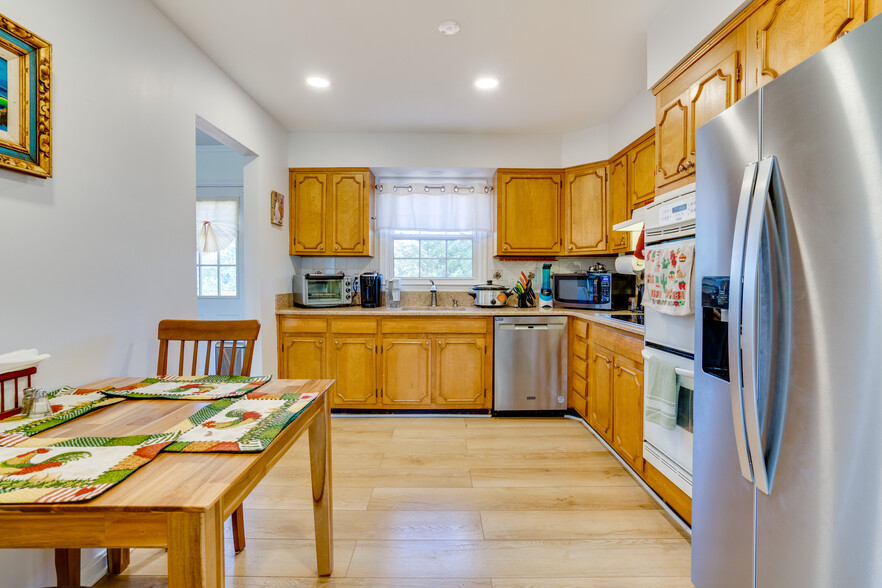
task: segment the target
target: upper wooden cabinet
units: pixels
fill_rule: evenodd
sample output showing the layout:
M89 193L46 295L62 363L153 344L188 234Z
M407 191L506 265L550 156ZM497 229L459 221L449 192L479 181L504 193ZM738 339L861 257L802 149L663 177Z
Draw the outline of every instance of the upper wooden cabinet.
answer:
M748 43L747 60L748 72L747 89L749 93L782 74L819 50L827 44L825 32L824 14L825 10L824 0L770 0L764 4L747 19L747 35Z
M605 253L607 246L607 170L606 161L598 164L592 164L566 169L564 179L564 253L568 255Z
M289 225L290 240L289 253L295 255L353 256L371 256L373 237L373 176L369 169L335 168L312 169L296 168L290 170L290 187L291 199Z
M831 42L848 33L870 19L882 12L882 0L825 0L825 14L824 18L825 28L825 39L827 43Z
M612 232L612 225L628 220L630 213L628 202L628 155L625 154L611 161L609 165L609 212L607 221L609 234L608 252L627 252L628 246L629 232Z
M562 252L561 189L563 175L561 170L521 170L499 169L495 175L494 182L497 204L496 227L497 245L496 252L497 256L528 255L557 255Z
M628 206L632 209L654 199L655 189L655 137L651 135L644 138L635 146L628 151L629 184L628 195Z
M692 173L690 169L691 165L689 161L690 145L688 116L689 92L688 90L668 103L657 108L656 123L656 189L662 188Z

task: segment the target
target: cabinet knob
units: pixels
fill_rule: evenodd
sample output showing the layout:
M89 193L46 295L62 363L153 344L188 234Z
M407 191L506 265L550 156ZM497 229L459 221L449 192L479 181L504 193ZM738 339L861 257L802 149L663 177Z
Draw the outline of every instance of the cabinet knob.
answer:
M571 244L569 247L570 250L573 250L574 248L575 247Z
M683 164L679 164L681 165L678 165L678 172L681 172L685 170L685 168Z
M320 245L319 248L319 250L323 250L324 249L323 245Z
M338 250L339 249L338 245L335 245L334 248L334 250Z
M657 173L660 174L662 173L662 169L660 167L658 170L657 168Z
M506 244L503 248L504 250L508 250L508 246Z
M438 345L440 346L444 344L443 343L442 341L438 341Z
M323 344L323 340L321 338L319 341L319 344Z
M338 341L334 341L334 344L337 345L338 343Z
M427 341L423 343L425 344L423 345L428 346L429 344L429 342Z

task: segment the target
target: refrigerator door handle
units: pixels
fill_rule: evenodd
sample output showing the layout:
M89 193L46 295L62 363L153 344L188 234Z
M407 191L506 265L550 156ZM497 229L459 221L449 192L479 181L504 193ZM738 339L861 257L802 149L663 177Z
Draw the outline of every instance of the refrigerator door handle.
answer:
M758 163L754 162L745 167L736 217L730 273L729 320L728 342L731 404L736 448L742 476L752 483L754 479L748 451L743 396L743 384L741 346L741 310L743 287L744 251L748 225L748 217L756 179Z
M780 445L789 373L790 353L790 276L785 219L783 209L783 192L775 156L762 159L758 167L756 185L750 211L744 261L742 303L742 354L746 432L756 487L766 494L770 494L774 477ZM759 324L760 296L761 284L771 293L772 320L763 326L775 329L777 337L770 349L763 350L770 356L769 374L760 374ZM764 238L768 250L771 274L760 276ZM765 401L764 416L760 415L760 395ZM765 437L762 432L764 423L767 428Z

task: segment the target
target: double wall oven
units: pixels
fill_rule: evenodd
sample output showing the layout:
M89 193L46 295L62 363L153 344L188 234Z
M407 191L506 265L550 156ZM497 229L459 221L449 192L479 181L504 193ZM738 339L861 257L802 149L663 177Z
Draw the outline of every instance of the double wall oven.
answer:
M678 389L678 403L676 425L672 431L643 419L643 453L645 459L688 495L692 496L692 464L693 420L695 314L674 316L662 313L645 304L645 345L642 356L647 359L654 357L675 365ZM645 214L645 239L647 253L653 249L666 248L674 242L678 244L695 241L695 188L693 184L657 197L653 203L647 206Z

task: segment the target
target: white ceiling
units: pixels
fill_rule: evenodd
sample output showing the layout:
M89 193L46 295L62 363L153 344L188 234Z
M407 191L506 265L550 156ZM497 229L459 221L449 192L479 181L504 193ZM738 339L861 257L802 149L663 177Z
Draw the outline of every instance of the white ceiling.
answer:
M562 133L606 123L646 87L646 30L667 0L151 0L247 92L291 132L429 132ZM495 76L501 81L496 91L480 92L472 84L479 76ZM459 22L463 30L456 36L442 36L437 25L450 18ZM333 84L323 91L306 86L304 78L315 75L327 76Z

